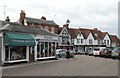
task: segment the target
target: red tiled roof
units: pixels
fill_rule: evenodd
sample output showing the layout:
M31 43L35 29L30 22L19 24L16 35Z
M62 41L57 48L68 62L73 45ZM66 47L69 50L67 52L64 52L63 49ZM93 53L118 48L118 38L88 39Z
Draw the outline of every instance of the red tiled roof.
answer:
M79 29L69 28L68 27L68 33L70 34L71 38L74 38L72 39L76 38L79 32Z
M87 39L88 36L91 30L91 29L79 28L79 29L81 32L84 38Z
M102 39L104 38L107 33L108 32L102 32L99 34L99 38Z
M70 33L71 38L73 38L77 37L78 33L79 33L79 29L71 28L67 28L69 35ZM63 28L63 27L59 27L59 30L60 32L58 32L59 35L62 30Z
M108 32L101 32L100 30L94 29L78 28L80 29L71 28L67 28L69 35L70 33L71 38L76 38L79 33L80 30L83 36L85 40L86 39L87 39L88 36L90 32L91 32L94 38L95 39L99 39L97 40L102 39L103 39L107 33ZM118 36L113 35L110 35L110 37L112 41L112 42L116 42L120 40L116 37ZM63 27L59 27L59 31L60 31L58 34L60 34L61 31L62 31ZM98 36L97 36L94 34L98 34Z
M119 42L119 38L118 40L117 36L113 35L110 35L110 38L112 42Z
M90 32L91 32L94 38L95 39L99 39L97 40L102 39L103 39L107 32L101 32L100 30L94 29L86 29L80 28L80 29L82 32L84 37L87 38ZM97 35L98 36L95 35L96 33Z

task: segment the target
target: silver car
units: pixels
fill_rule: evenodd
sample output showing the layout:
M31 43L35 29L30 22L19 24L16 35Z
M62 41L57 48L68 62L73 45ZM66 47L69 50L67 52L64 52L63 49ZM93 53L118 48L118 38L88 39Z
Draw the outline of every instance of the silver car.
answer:
M66 58L67 54L67 50L65 49L57 49L56 52L56 57L61 58ZM72 50L68 50L70 56L68 57L70 58L74 58L74 51Z
M66 54L67 50L65 49L57 49L56 52L56 56L59 58L65 58L66 56Z

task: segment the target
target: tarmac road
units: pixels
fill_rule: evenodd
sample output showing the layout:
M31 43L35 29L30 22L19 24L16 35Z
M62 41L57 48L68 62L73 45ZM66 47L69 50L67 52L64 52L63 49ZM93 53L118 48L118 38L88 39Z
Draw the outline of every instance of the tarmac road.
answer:
M24 66L20 66L13 68L15 67L3 69L2 74L4 76L118 76L118 60L109 59L107 58L103 58L91 56L80 55L76 55L75 58L67 59L63 58L59 60L54 61L46 63L38 63Z

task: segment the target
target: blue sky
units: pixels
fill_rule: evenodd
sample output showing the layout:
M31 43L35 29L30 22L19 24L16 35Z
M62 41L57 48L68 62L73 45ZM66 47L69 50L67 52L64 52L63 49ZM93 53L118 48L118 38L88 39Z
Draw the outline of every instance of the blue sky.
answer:
M44 16L49 20L54 20L58 25L62 26L66 21L68 18L70 21L70 27L79 28L92 28L90 29L97 28L105 32L110 32L108 33L117 35L118 33L118 4L119 0L84 0L0 0L0 20L4 20L4 10L6 14L5 15L10 17L11 21L14 22L18 20L19 18L19 14L21 10L24 10L26 12L26 16L29 17L38 18L38 19Z

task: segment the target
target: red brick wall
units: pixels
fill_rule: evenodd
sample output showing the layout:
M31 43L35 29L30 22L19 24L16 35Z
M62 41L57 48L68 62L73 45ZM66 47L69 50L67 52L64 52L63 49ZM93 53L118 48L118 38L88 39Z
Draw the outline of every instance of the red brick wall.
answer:
M59 32L58 31L58 26L54 26L55 33ZM46 25L44 24L43 24L41 25L44 30ZM51 27L53 26L48 26L47 24L49 31L51 31ZM39 24L34 24L34 27L38 27ZM32 24L33 23L28 23L28 26L31 26Z

